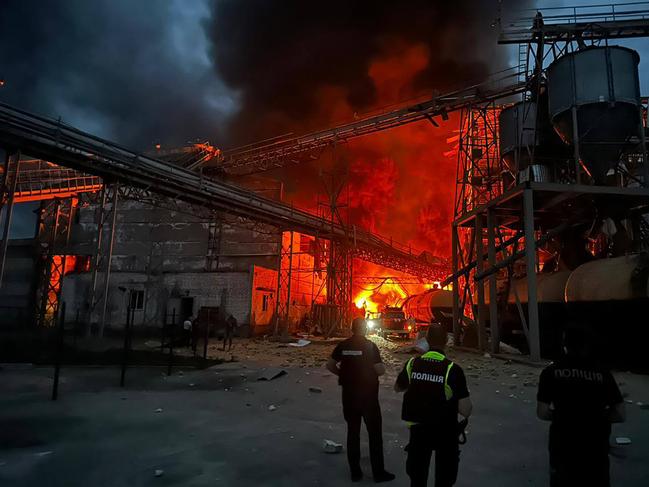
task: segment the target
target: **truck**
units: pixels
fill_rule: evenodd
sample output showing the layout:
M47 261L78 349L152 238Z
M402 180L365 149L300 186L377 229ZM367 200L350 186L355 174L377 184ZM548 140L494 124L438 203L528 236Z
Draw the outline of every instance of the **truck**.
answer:
M408 337L412 332L412 327L406 319L405 314L400 307L384 307L379 313L370 313L366 319L368 331L375 333L381 337L385 337L389 335L396 335L402 337Z

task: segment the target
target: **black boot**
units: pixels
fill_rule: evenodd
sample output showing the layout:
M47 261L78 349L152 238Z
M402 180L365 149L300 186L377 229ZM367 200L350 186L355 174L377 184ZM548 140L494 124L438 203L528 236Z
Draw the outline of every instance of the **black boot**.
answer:
M396 477L395 475L387 471L383 471L383 472L379 474L374 476L374 482L376 483L380 483L393 481Z

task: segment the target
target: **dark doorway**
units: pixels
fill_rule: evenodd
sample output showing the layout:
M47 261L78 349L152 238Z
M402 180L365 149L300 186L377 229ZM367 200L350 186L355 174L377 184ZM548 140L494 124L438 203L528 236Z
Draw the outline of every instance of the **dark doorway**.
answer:
M194 299L193 297L182 297L180 305L180 316L181 322L187 318L193 315Z

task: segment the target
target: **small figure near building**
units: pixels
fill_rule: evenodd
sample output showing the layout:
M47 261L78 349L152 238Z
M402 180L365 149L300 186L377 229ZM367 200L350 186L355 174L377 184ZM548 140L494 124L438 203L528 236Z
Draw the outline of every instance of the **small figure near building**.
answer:
M235 317L230 313L225 322L225 333L223 341L223 352L226 348L226 342L229 342L228 351L231 351L232 347L232 342L234 333L237 328L238 323Z
M192 345L192 339L193 335L192 331L193 327L193 316L188 316L183 323L183 345L188 347Z

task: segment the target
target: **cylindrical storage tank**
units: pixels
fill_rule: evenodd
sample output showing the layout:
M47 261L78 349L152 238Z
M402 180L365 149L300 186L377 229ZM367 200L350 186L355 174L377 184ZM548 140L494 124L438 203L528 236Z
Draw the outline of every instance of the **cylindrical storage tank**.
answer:
M403 304L402 309L404 311L406 318L414 318L416 322L429 324L432 321L437 321L446 324L450 320L452 326L452 309L453 303L451 291L440 289L433 289L426 292L409 297Z
M618 46L588 48L565 55L554 61L548 68L549 111L553 126L565 143L574 144L572 108L575 107L578 130L580 157L596 182L601 183L609 170L615 167L622 152L627 148L631 137L639 135L639 120L640 94L638 72L639 55L636 51Z
M567 283L565 295L567 303L598 303L603 302L640 300L649 298L649 255L643 253L593 261L582 265L573 271ZM649 318L646 310L644 316L638 318L644 320L649 327Z
M603 350L603 357L614 365L644 372L649 371L649 355L647 351L649 344L649 254L641 253L589 262L577 268L571 275L566 286L566 302L573 318L595 330Z
M538 136L535 137L535 131L537 112L537 107L535 102L520 102L502 110L499 115L499 143L500 155L511 171L516 174L528 166L533 148L537 143Z

